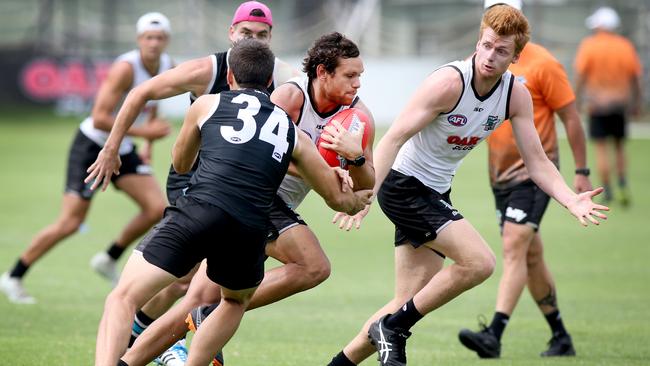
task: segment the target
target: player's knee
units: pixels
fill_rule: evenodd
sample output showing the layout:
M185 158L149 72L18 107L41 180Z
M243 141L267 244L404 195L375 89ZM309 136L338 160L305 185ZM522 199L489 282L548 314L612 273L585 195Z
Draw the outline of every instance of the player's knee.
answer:
M168 293L170 297L180 298L186 294L190 283L185 281L175 281L175 282L169 285L166 290Z
M60 220L57 225L59 231L62 235L67 236L72 234L78 231L84 219L75 217L71 217L64 220Z
M543 259L543 254L542 250L530 248L532 249L528 251L526 259L527 267L529 268L534 267L540 263Z
M327 257L324 255L310 260L300 266L301 270L299 275L304 288L307 289L314 287L323 282L331 275L331 265Z
M496 266L496 258L493 252L486 247L486 250L478 253L472 262L468 276L468 280L474 285L481 283L491 276Z
M314 287L328 279L331 273L331 265L329 260L325 259L318 262L309 267L306 272L306 284L309 288Z
M163 216L164 211L166 207L165 203L161 201L161 202L152 203L143 209L143 212L147 218L150 222L155 223L161 220Z
M477 267L477 276L481 282L490 277L493 273L495 269L496 265L496 258L494 254L490 251L482 256Z
M135 314L135 310L138 306L133 299L129 296L127 291L123 288L117 287L112 291L110 292L105 301L105 308L125 307L132 310Z

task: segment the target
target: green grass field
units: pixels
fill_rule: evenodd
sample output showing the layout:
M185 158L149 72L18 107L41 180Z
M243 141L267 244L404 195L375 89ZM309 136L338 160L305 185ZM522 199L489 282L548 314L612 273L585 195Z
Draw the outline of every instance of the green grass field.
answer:
M650 265L648 212L650 196L645 189L650 181L650 140L632 140L629 145L631 187L634 201L632 207L626 210L614 204L608 221L599 227L583 228L555 202L551 204L542 226L547 258L558 284L559 303L566 325L573 337L578 354L576 358L544 360L537 356L545 347L550 334L547 325L527 293L523 296L503 338L502 360L484 362L462 347L457 340L457 333L462 327L476 328L478 313L491 318L501 266L489 280L429 315L415 327L407 349L411 365L650 365ZM299 210L319 237L331 260L333 269L330 279L316 288L267 307L248 313L239 331L225 349L226 363L231 366L284 365L324 365L347 343L371 313L391 298L393 287L393 227L375 206L359 232L341 232L329 223L333 213L316 196L310 196ZM0 365L88 365L93 363L96 329L110 285L92 272L87 262L94 253L105 248L136 209L124 196L111 189L96 197L83 231L63 242L33 267L26 278L25 285L39 303L31 306L16 306L0 295ZM0 158L2 170L0 182L0 273L7 270L37 231L53 220L58 212L63 184L67 150L79 120L55 118L44 112L24 113L3 113L0 123ZM455 206L473 223L499 256L500 244L487 177L485 146L481 146L465 161L455 180L452 198ZM163 184L173 141L170 136L157 146L155 157L157 178ZM572 161L563 140L563 172L571 179ZM363 365L375 365L374 357Z

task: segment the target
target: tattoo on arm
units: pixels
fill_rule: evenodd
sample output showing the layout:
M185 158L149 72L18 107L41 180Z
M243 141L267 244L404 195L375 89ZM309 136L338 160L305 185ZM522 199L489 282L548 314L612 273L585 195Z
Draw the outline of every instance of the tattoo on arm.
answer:
M554 308L557 308L557 300L556 293L554 288L550 287L549 292L546 296L541 299L537 300L537 304L540 306L550 306Z

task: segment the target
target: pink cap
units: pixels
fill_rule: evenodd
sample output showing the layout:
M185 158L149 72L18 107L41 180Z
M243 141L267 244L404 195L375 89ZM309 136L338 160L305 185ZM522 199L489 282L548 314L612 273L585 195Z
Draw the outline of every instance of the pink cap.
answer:
M272 27L272 14L269 8L265 5L259 2L255 1L248 1L241 4L237 9L235 13L232 21L232 25L245 21L258 22L267 24Z

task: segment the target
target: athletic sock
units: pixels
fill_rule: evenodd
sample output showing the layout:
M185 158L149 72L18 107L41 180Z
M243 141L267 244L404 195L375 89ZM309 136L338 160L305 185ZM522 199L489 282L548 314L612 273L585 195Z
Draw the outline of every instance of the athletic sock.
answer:
M120 247L115 241L114 244L113 242L109 248L108 247L107 253L112 259L117 260L118 260L125 250L127 248Z
M134 317L134 321L132 327L131 337L128 345L129 349L133 344L138 336L155 320L147 315L141 310L139 310Z
M389 315L386 319L386 326L393 328L397 327L403 329L408 330L424 316L416 309L412 298L397 311L393 314Z
M491 323L489 327L488 327L495 336L500 341L505 328L509 321L510 316L504 313L499 312L495 312Z
M349 360L342 350L341 352L337 354L327 366L357 366L353 362Z
M552 331L553 335L561 335L568 334L564 326L559 310L556 310L551 313L544 315Z
M625 176L619 176L618 180L618 184L620 188L626 188L627 184L627 181Z
M30 266L24 263L21 258L19 258L16 263L12 270L10 271L9 276L14 278L18 278L21 279L27 271L28 270Z
M117 364L117 366L129 366L126 362L120 359Z

